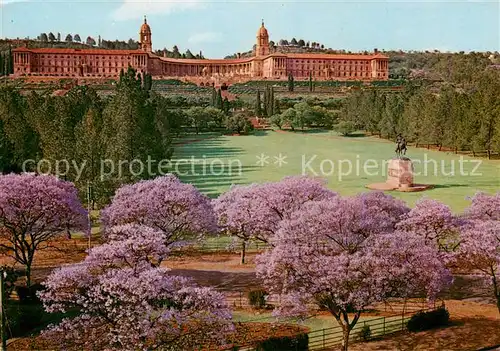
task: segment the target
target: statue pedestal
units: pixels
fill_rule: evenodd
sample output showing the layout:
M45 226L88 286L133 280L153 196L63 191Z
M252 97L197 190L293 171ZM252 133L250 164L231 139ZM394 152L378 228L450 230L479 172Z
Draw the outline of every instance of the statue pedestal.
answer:
M395 188L403 187L411 187L413 184L413 164L409 158L394 158L389 161L388 170L388 175L386 183L387 183Z
M400 158L394 158L390 160L388 166L387 181L384 183L378 183L367 185L367 188L374 190L383 190L387 191L394 190L404 192L413 192L426 190L432 187L432 185L416 184L414 182L414 170L412 162L409 158L405 157Z

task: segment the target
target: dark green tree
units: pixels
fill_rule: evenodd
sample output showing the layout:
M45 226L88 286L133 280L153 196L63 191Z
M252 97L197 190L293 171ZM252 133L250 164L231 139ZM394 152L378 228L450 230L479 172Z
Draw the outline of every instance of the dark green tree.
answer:
M216 102L215 107L220 110L223 110L223 101L221 89L218 89L217 91Z
M260 117L262 117L261 98L260 100L260 90L257 90L257 94L256 99L254 112L255 116Z
M6 63L7 69L6 71L7 75L15 73L14 72L14 61L12 52L12 48L9 44L9 46Z
M280 115L281 113L280 104L278 99L274 99L273 114L274 115Z
M5 71L5 61L4 54L0 52L0 76L4 76L6 72Z
M19 91L11 87L0 87L0 120L2 124L3 145L9 145L11 159L9 163L12 167L18 170L22 170L22 167L25 160L32 159L37 160L39 155L38 148L39 136L32 126L28 118L26 111L26 106L24 100Z
M225 97L223 101L223 107L222 109L223 111L226 115L229 114L230 110L230 103L227 97Z
M263 97L263 101L262 106L263 104L262 115L264 117L268 117L268 94L269 88L267 85L264 91Z
M226 122L226 128L231 131L238 134L246 134L250 133L253 129L253 126L250 121L244 114L240 113L236 113L236 114L227 117Z
M288 76L288 90L289 92L293 92L294 90L294 78L291 72L290 72Z
M212 88L211 101L210 105L213 107L216 107L217 101L217 92L215 88Z

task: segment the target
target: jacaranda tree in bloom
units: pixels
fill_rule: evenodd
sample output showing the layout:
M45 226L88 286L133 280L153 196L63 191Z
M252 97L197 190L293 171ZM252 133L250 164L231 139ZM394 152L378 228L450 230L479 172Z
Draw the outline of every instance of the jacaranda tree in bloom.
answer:
M500 220L476 220L461 233L460 240L460 246L455 254L456 262L460 266L471 269L476 273L491 281L493 294L500 313Z
M470 219L475 220L493 220L500 221L500 191L494 195L490 195L483 193L478 193L471 199L472 203L465 211L465 216Z
M51 242L73 230L79 230L84 231L88 229L87 219L87 213L80 203L76 189L72 183L60 180L56 177L27 174L11 174L0 176L0 253L11 257L18 263L25 266L26 270L27 286L31 286L31 269L36 252L47 248Z
M257 257L257 275L262 278L268 291L281 296L281 304L276 311L276 315L287 316L307 315L310 311L307 304L314 303L319 307L328 310L335 318L343 330L343 351L348 349L349 334L356 324L363 310L369 306L392 297L409 297L425 293L431 299L445 286L451 282L451 276L438 257L436 249L425 244L424 239L415 234L390 231L390 226L379 226L377 221L388 224L392 216L388 212L380 218L373 218L376 202L387 205L391 198L378 195L362 195L350 198L338 198L308 203L293 215L291 219L281 222L278 233L270 239L274 247ZM392 207L398 207L399 202L393 199L394 203ZM378 201L367 201L366 196L370 199ZM381 207L380 214L385 211Z
M441 252L448 252L453 250L458 245L459 233L461 229L467 222L454 215L449 207L435 200L425 198L418 201L415 206L398 225L398 229L405 231L412 232L424 238L426 243L435 247Z
M167 246L177 242L217 231L216 219L213 210L210 199L198 191L194 186L180 182L174 175L168 175L151 180L141 181L132 185L126 185L118 189L112 203L102 211L102 220L106 229L115 225L132 224L141 224L156 229L161 232Z
M194 350L207 343L222 342L226 333L232 331L231 316L223 295L209 288L196 286L187 278L170 275L168 269L159 266L169 250L158 230L138 225L125 225L109 228L110 240L106 243L91 250L86 259L80 264L59 268L51 273L44 284L47 288L39 294L47 312L74 312L77 316L64 318L59 325L49 327L43 334L62 349L73 350L91 349L96 350Z
M234 186L227 192L214 201L214 207L218 220L218 224L222 231L240 240L242 245L241 256L241 263L245 263L245 250L248 243L254 239L269 244L269 239L273 236L282 220L289 219L290 215L309 202L335 198L337 194L324 187L324 183L320 180L306 177L286 177L281 182L258 184L254 184L247 186Z

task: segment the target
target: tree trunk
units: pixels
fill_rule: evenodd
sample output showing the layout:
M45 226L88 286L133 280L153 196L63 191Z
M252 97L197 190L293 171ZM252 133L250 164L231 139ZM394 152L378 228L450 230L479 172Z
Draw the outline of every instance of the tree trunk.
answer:
M500 314L500 291L496 277L495 272L493 269L493 267L489 267L491 268L492 278L493 291L496 298L497 307Z
M31 263L28 263L26 266L26 285L28 289L31 287Z
M245 264L246 245L246 242L244 241L242 242L241 253L241 264Z
M343 351L347 351L348 349L350 330L349 326L342 325L343 333L343 341L341 346L341 350Z
M499 294L498 293L496 297L497 303L497 307L500 314L500 293Z

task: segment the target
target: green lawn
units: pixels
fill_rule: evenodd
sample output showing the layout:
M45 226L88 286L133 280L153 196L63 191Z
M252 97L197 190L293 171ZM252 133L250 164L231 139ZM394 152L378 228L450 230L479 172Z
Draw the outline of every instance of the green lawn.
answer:
M302 321L290 318L279 320L284 323L299 324L309 327L311 331L318 331L323 329L336 328L340 328L338 323L333 316L323 315L308 318ZM270 312L256 314L244 311L233 311L233 320L236 322L254 322L271 323L277 320ZM383 317L371 316L363 316L362 314L351 334L354 335L365 325L370 325L376 335L377 334L381 333L384 328L383 323ZM400 315L389 316L385 318L385 330L388 331L401 329L402 316ZM406 323L410 316L408 315L403 319Z
M277 181L288 175L299 175L303 173L320 176L327 181L328 187L345 196L367 191L364 185L385 181L387 166L383 162L394 156L395 143L372 137L342 137L332 132L284 133L273 131L258 131L252 136L218 136L192 138L200 141L176 146L173 160L174 172L185 182L192 183L205 193L213 197L229 189L232 184L248 184L256 182ZM465 199L478 191L493 193L500 190L500 161L491 161L480 159L481 163L473 174L476 164L472 158L448 153L410 147L407 154L416 163L418 159L422 164L415 163L415 172L422 173L426 168L428 173L415 176L415 183L434 184L434 189L418 193L408 193L392 192L394 196L403 199L411 206L424 195L444 202L455 211L460 211L470 203ZM257 165L257 156L267 155L269 163L264 166ZM274 157L279 155L286 156L286 164L278 166ZM370 168L373 164L365 162L377 162L379 167ZM349 162L353 170L348 174ZM454 167L455 174L450 173ZM460 164L461 157L464 162Z

